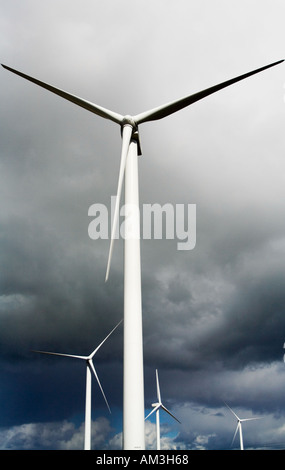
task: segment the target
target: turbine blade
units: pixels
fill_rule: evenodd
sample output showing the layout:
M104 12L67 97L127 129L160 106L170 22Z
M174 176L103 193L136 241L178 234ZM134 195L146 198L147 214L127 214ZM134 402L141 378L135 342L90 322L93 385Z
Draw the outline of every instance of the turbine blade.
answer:
M248 421L256 420L264 418L262 417L253 417L251 418L240 419L241 422Z
M115 234L117 226L119 214L119 209L121 194L122 186L125 170L127 156L132 135L133 130L132 126L128 124L123 127L122 132L122 146L120 166L118 183L116 201L115 205L113 222L109 252L107 267L106 273L105 282L108 280L110 268L113 249L114 243Z
M100 344L96 348L91 354L88 358L88 359L92 359L93 357L99 349L103 344L109 337L114 331L122 322L124 320L121 320L111 331Z
M51 355L61 356L64 357L68 357L80 359L87 360L87 356L83 356L67 354L61 353L51 352L36 350L32 350L32 352L44 354Z
M19 75L19 76L44 88L51 92L56 94L65 99L95 114L119 124L123 123L122 122L123 116L93 103L85 100L62 90L23 73L9 67L3 64L1 64L4 68L13 73Z
M165 406L161 404L161 408L173 418L179 423L181 424L181 422L168 410Z
M161 397L159 384L158 373L157 368L156 370L156 376L157 392L157 397L160 404L161 402Z
M145 420L149 417L160 408L160 404L158 404L145 418Z
M92 360L90 360L92 359L88 360L88 364L89 364L95 376L100 389L104 398L106 404L111 415L111 411L106 397L102 387L99 379L94 366Z
M231 445L232 446L236 436L238 430L240 425L239 421L238 423L232 440Z
M270 64L255 70L226 81L194 94L180 99L166 104L148 111L144 112L133 117L134 120L138 125L145 122L161 119L182 109L216 92L237 82L247 78L251 76L283 62L285 60L280 60L280 61Z
M226 402L224 402L225 404L233 414L236 418L239 422L240 420L240 419L237 415L229 406Z

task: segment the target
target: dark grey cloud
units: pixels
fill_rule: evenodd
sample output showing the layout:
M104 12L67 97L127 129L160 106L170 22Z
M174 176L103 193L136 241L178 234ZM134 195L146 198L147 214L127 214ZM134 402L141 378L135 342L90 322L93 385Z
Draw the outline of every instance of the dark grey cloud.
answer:
M197 204L197 239L194 251L177 251L177 240L142 240L142 270L146 409L155 398L155 367L160 371L162 393L166 403L182 420L181 428L163 419L163 445L173 448L229 448L235 425L222 400L245 415L262 414L265 427L253 423L245 439L249 446L275 446L284 440L283 353L284 331L284 131L284 71L283 64L210 97L162 121L145 124L140 129L143 155L140 159L140 203ZM46 349L87 355L122 318L123 305L122 239L116 243L109 283L104 283L109 241L88 238L89 208L94 202L109 205L116 189L120 151L120 128L48 93L1 68L0 189L0 328L1 400L5 405L0 414L2 448L81 448L85 373L80 364L35 355L30 349ZM80 3L68 0L40 5L33 0L1 2L1 62L122 114L142 112L284 57L283 1L243 2L176 2L157 0L144 7L130 0ZM113 412L111 417L94 385L94 448L121 448L122 360L123 327L119 328L103 347L95 362ZM146 424L147 446L153 449L155 436L153 421Z

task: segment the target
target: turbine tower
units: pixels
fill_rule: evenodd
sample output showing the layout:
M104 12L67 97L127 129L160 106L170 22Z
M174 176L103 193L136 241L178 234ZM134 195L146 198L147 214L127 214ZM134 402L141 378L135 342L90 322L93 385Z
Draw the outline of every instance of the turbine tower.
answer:
M95 368L93 362L93 358L102 345L119 325L122 321L122 319L96 348L89 356L84 356L67 354L51 352L35 350L33 352L50 355L54 355L78 359L86 361L86 388L85 411L85 423L84 446L84 450L91 450L91 399L92 371L95 376L100 389L104 398L106 404L110 413L111 411L106 397L102 387Z
M237 420L237 425L232 441L231 446L233 443L235 438L238 431L239 431L240 441L240 450L244 450L243 440L242 427L242 422L254 420L261 419L261 417L243 418L244 419L239 418L235 412L225 403L226 405L235 417Z
M122 185L125 177L125 206L128 210L127 218L128 222L128 229L124 239L124 343L123 414L123 445L125 450L143 450L145 446L144 423L144 396L143 373L143 345L141 291L140 234L138 174L138 155L142 155L139 137L139 125L148 122L164 118L222 89L283 62L283 59L201 91L134 116L124 116L78 97L2 64L4 68L37 85L42 87L79 106L101 117L112 121L120 126L122 138L121 158L116 200L106 275L106 280L108 279L115 235L117 226Z
M145 420L155 412L156 414L156 422L157 442L157 450L160 450L160 418L159 413L160 409L164 410L167 413L178 422L181 424L179 420L162 404L160 390L159 384L158 373L157 368L156 371L156 378L157 392L157 396L158 402L151 405L155 408L146 416Z

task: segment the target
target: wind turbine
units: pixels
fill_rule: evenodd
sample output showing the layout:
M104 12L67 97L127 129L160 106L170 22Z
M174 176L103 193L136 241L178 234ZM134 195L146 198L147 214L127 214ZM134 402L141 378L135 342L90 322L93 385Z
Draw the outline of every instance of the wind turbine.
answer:
M236 417L237 421L237 425L232 441L232 445L236 436L236 435L239 430L240 440L240 450L244 450L243 441L242 426L242 422L254 420L261 419L261 417L243 418L244 419L239 418L235 412L225 403L226 405L235 417Z
M106 397L102 387L93 363L93 358L97 352L113 332L119 325L123 321L121 320L95 349L89 356L84 356L67 354L51 352L35 350L33 352L50 355L54 355L78 359L86 361L86 388L85 411L85 425L84 446L84 450L91 450L91 398L92 372L94 374L107 406L110 413L111 411Z
M129 450L144 449L145 445L144 426L144 397L143 374L143 349L142 326L140 239L139 201L138 178L138 155L142 155L139 137L139 125L148 122L164 118L222 89L283 62L283 59L201 91L134 116L128 115L124 116L78 97L2 64L5 69L20 76L101 117L118 124L121 128L122 144L120 166L109 253L107 265L106 280L109 276L110 266L119 213L119 208L123 181L125 178L125 202L127 225L127 231L124 238L124 367L123 390L123 448Z
M160 409L164 410L167 413L178 422L181 424L179 420L162 404L160 391L158 373L157 368L156 370L156 376L157 396L158 401L157 403L153 403L152 406L154 409L146 416L145 420L155 412L156 414L156 422L157 442L157 450L160 450L160 420L159 413Z

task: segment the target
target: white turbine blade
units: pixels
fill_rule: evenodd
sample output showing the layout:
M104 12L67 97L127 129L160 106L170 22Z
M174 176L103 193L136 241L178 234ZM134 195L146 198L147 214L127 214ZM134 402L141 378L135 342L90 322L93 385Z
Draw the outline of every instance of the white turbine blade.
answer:
M178 422L181 424L181 422L168 410L165 406L161 404L161 408L173 418Z
M229 406L226 402L224 402L225 404L237 419L239 422L240 420L240 419L237 415Z
M250 421L255 420L262 419L262 417L251 417L253 418L248 418L240 419L241 422Z
M9 67L3 64L1 64L4 68L13 73L19 75L19 76L44 88L51 92L56 94L65 99L79 106L84 108L89 111L106 119L108 119L116 123L121 124L123 119L123 116L93 103L85 100L48 84L41 81Z
M161 397L159 384L158 373L157 368L156 370L156 376L157 392L157 397L160 404L161 402Z
M32 350L32 352L44 354L51 355L53 355L65 357L77 358L78 359L87 360L88 357L86 356L74 355L61 353L51 352L36 350Z
M226 81L214 86L194 94L166 104L148 111L139 114L133 117L134 120L138 125L145 122L161 119L182 109L216 92L237 82L247 78L251 76L283 62L285 60L280 60L280 61L273 63L255 70Z
M239 421L238 423L232 440L231 446L232 446L236 436L238 430L240 425Z
M161 405L159 404L157 404L153 410L145 417L145 420L149 417L160 408Z
M113 222L109 252L107 267L105 281L108 280L110 268L113 249L114 243L115 234L117 226L119 214L119 208L123 181L125 170L127 156L132 135L133 129L132 125L125 125L122 129L122 146L120 166L118 183L116 201L115 205Z
M88 360L88 364L89 364L96 378L98 384L103 396L107 406L110 413L111 415L111 411L106 397L102 387L99 379L94 366L92 360Z
M103 344L109 337L120 324L121 324L123 320L121 320L111 331L104 339L95 349L88 358L88 359L92 359L93 357L99 349Z

